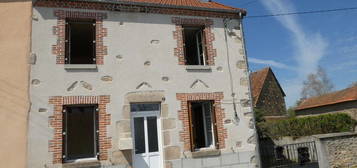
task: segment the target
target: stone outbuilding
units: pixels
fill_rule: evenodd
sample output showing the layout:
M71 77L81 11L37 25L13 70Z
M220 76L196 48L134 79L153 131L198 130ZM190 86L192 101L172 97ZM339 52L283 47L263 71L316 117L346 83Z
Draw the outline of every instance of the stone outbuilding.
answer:
M280 84L275 75L270 67L265 68L257 71L250 74L251 86L252 95L253 99L253 106L258 109L262 110L265 117L272 118L277 117L286 116L286 111L285 96L286 96Z
M297 116L318 115L320 114L333 113L345 113L350 115L353 119L357 120L357 86L352 87L348 88L342 90L330 93L315 97L309 98L304 100L297 106L295 110Z

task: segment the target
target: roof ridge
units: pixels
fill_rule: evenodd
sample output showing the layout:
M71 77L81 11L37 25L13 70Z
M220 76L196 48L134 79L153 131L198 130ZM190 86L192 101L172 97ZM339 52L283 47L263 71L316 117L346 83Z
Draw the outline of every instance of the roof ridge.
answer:
M344 88L344 89L328 93L318 96L311 97L306 99L302 101L298 107L296 107L296 110L300 110L318 107L323 106L331 105L345 102L357 100L357 86L353 86L353 87Z

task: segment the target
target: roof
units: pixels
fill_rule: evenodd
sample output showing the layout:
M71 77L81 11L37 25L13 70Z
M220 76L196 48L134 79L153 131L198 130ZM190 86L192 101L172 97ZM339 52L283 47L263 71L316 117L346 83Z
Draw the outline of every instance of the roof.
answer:
M330 93L315 97L310 98L303 100L300 104L295 110L302 110L306 109L313 108L330 105L346 102L351 101L356 101L357 99L357 86L352 87L348 88L342 90Z
M181 6L190 7L211 8L216 9L236 10L240 10L237 8L225 5L212 1L205 2L201 0L116 0L119 1L135 2L144 3L158 4L165 5Z
M285 96L285 94L279 83L270 67L266 67L266 68L259 70L250 74L251 88L252 95L254 103L255 106L261 93L265 82L268 76L268 75L270 71L276 81L280 89L284 96Z

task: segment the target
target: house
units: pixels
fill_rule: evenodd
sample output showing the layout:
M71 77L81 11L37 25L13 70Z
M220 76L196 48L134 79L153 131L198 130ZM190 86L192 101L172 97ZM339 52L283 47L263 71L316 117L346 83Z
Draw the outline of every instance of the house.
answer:
M348 88L338 91L330 93L315 97L312 97L304 100L297 106L295 110L297 116L316 115L330 113L345 113L349 114L352 118L357 120L357 86L353 86L353 87Z
M250 102L249 81L242 29L242 20L246 14L245 10L232 7L206 0L161 1L157 0L78 0L74 1L62 0L38 0L34 3L32 29L32 52L36 57L36 61L31 67L31 107L29 119L28 146L28 168L49 167L99 167L172 168L209 167L214 168L230 166L237 167L255 167L255 129L251 124L253 116L251 105L243 102Z
M266 67L266 68L259 70L255 72L251 73L250 77L251 85L251 89L253 100L253 106L258 109L262 110L264 116L272 118L279 116L286 116L286 108L285 101L284 97L286 96L283 90L273 72L270 67Z
M0 167L9 168L26 168L27 138L27 121L30 103L29 100L29 69L31 60L30 57L30 49L32 1L30 0L2 0L0 3L1 18L0 35L0 56L2 60L0 63L0 101L0 128L1 134L0 149Z

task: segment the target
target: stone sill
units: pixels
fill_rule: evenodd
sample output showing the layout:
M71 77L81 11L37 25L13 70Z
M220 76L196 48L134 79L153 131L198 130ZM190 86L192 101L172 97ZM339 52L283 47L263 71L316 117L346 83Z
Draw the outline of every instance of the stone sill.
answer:
M203 65L186 65L186 70L191 71L210 71L212 70L211 66Z
M62 168L99 168L101 165L99 161L97 160L92 160L90 161L81 161L75 162L63 163Z
M66 70L95 70L97 69L97 65L95 64L65 64L64 67Z
M214 156L218 156L222 153L219 152L221 151L217 149L206 149L202 150L193 152L191 152L192 158L198 158L207 157Z

